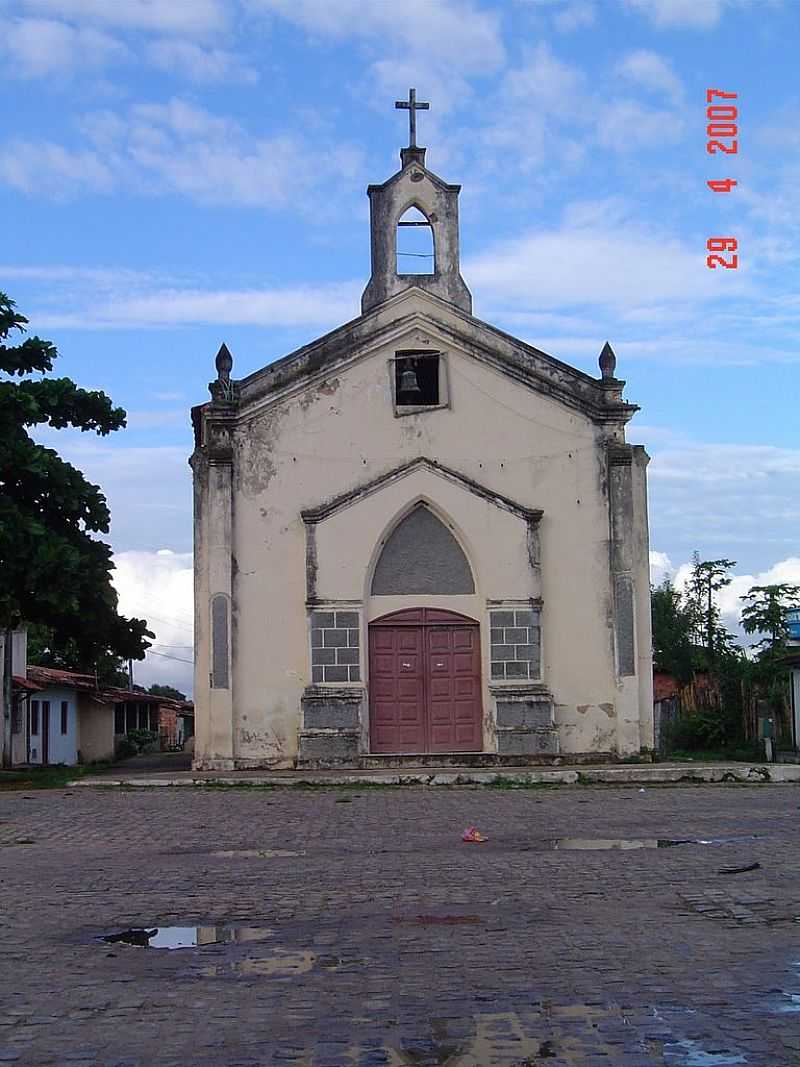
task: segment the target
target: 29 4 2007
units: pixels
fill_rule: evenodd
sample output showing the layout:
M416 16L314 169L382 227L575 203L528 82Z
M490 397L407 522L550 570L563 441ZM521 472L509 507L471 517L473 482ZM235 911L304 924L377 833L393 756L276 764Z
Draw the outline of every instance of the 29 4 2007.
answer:
M707 140L706 149L708 154L715 155L719 152L729 155L738 155L738 109L735 104L714 102L721 100L729 101L738 99L738 94L717 89L708 89L706 95ZM721 266L727 269L738 269L738 240L732 236L708 238L706 245L708 254L706 260L707 268L714 269ZM708 180L706 184L715 193L729 193L739 183L735 180L729 177ZM724 257L723 252L731 253L728 259Z

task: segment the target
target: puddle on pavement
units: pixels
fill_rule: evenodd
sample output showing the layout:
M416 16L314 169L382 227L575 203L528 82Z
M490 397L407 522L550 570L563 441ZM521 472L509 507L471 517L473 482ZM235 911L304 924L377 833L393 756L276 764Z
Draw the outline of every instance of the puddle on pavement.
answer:
M780 994L781 999L776 1003L770 1004L770 1009L777 1014L796 1014L800 1013L800 992L783 990ZM796 972L800 975L800 960L793 962L792 966Z
M697 845L712 846L736 843L740 841L756 839L759 835L742 835L738 836L697 839L643 838L575 838L567 837L551 839L549 845L554 850L612 850L659 849L687 845Z
M747 1062L744 1055L726 1050L717 1050L707 1051L703 1049L699 1042L689 1039L682 1039L677 1041L665 1042L664 1047L665 1062L680 1067L730 1067Z
M410 916L398 916L393 918L393 922L417 925L471 925L480 924L484 921L479 915L461 915L457 914L443 915L420 915Z
M101 936L100 941L114 944L119 943L143 947L172 950L218 944L256 942L268 939L272 934L272 928L239 926L229 927L205 926L163 926L161 927L132 928L120 932Z
M211 855L221 858L269 858L292 857L300 857L306 855L305 850L298 851L277 849L240 849L236 850L217 850L212 852Z
M317 954L308 950L296 951L276 949L272 954L252 957L199 967L195 973L205 977L221 977L232 975L290 978L306 974L315 969L331 972L365 965L370 961L366 959L345 959L332 955Z
M608 839L594 838L558 838L551 841L551 849L556 850L624 850L665 848L680 845L694 843L689 841L668 839L650 838L612 838Z

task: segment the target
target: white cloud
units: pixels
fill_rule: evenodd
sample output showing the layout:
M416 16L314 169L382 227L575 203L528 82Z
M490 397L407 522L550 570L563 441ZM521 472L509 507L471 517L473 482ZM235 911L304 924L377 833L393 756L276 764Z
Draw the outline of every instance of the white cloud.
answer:
M197 83L219 83L226 82L254 84L258 81L258 73L236 53L218 48L205 48L191 41L165 38L149 43L145 51L146 60L153 66L178 76L183 76Z
M268 289L232 290L171 289L155 291L129 298L121 294L106 303L96 305L90 300L82 310L59 311L33 310L27 315L38 328L97 329L197 324L225 325L292 326L302 325L331 327L358 315L358 300L364 284L352 282Z
M113 583L119 595L119 611L126 617L145 618L156 637L144 663L134 663L135 683L148 686L154 683L169 684L188 694L192 692L193 626L193 569L192 554L162 549L154 551L128 551L115 553Z
M121 28L202 36L223 30L227 26L230 4L225 0L22 0L27 9L78 22L93 22Z
M464 272L476 294L498 306L550 308L597 304L630 308L674 301L698 301L720 294L702 257L672 234L624 216L616 200L590 204L582 211L567 212L562 226L552 229L539 228L491 246L465 263ZM733 281L741 289L741 278Z
M651 474L663 480L674 480L704 484L708 483L718 486L725 483L745 484L766 483L775 475L788 474L800 474L800 449L789 449L766 445L732 444L698 444L677 449L668 449L660 453L651 470Z
M385 52L395 48L412 58L425 57L430 61L447 62L459 72L487 73L498 68L505 59L499 17L480 8L469 0L405 0L400 10L392 3L365 3L361 0L277 0L247 0L251 9L279 16L299 26L315 38L365 39Z
M329 182L352 185L361 167L362 149L334 140L312 142L305 134L295 133L265 138L253 137L233 119L213 113L175 97L166 103L134 106L126 115L107 110L84 116L79 127L93 146L76 152L52 143L16 142L0 146L0 180L23 192L61 198L84 189L105 192L121 187L137 195L176 193L205 204L248 204L282 209L288 205L319 216L333 209Z
M582 160L585 146L564 132L565 123L576 121L576 114L569 101L586 96L586 79L583 71L558 59L546 43L527 51L521 64L505 72L496 94L488 99L484 109L485 123L477 128L477 139L484 149L480 163L485 170L504 171L510 166L537 175L544 161L548 160L548 168L552 170L554 160L563 165L574 166ZM583 125L585 138L589 133L594 118L582 108L577 118ZM472 139L476 132L469 130Z
M89 481L100 486L107 498L111 513L111 532L106 537L120 551L134 548L154 551L168 544L180 550L191 545L191 475L187 460L191 450L188 408L185 414L185 446L140 446L125 443L125 430L104 440L67 429L51 430L45 426L37 429L36 438L48 447L55 447L61 457L82 471Z
M650 580L652 584L656 586L660 585L665 577L673 573L673 567L669 556L663 552L651 550L649 556Z
M80 191L107 193L113 189L118 179L112 161L101 158L98 153L86 149L72 150L48 141L13 140L0 145L0 182L28 195L40 194L55 200L66 200Z
M47 77L103 67L113 60L119 61L129 55L127 48L119 41L106 33L91 27L75 27L52 19L25 18L12 20L5 25L0 43L0 54L3 58L4 73L8 76L17 76L25 78Z
M684 87L668 60L651 51L642 49L630 53L619 62L615 69L616 75L654 92L665 94L673 103L680 104L684 97Z
M604 147L623 153L633 152L639 149L649 147L658 148L678 141L684 135L685 121L677 112L649 107L638 100L620 99L606 103L598 115L597 128L598 141Z
M595 24L596 19L596 11L594 5L584 0L577 0L577 2L567 4L565 8L554 15L553 23L558 32L569 32Z
M658 28L682 27L701 29L708 29L716 26L722 15L725 6L725 0L624 0L628 7L646 16Z
M797 527L800 522L800 450L767 445L726 444L670 441L668 437L660 442L643 428L640 435L646 446L651 439L653 458L649 468L651 536L654 543L668 547L671 558L688 558L695 549L706 558L726 556L743 562L743 570L766 556L781 558L797 547Z

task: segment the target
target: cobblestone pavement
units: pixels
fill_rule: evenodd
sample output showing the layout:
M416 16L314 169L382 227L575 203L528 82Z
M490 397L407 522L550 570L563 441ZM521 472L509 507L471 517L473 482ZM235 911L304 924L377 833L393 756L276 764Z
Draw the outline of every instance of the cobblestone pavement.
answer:
M233 789L98 789L0 794L0 1064L112 1067L248 1067L283 1063L314 1067L391 1065L629 1067L800 1066L800 789L793 785L636 788L291 790ZM201 925L200 940L237 938L173 951L99 942L96 936L134 926L151 928ZM574 850L551 845L562 838L710 841L663 847ZM462 844L461 832L474 824L490 838L485 844ZM758 862L761 868L743 873L719 873Z

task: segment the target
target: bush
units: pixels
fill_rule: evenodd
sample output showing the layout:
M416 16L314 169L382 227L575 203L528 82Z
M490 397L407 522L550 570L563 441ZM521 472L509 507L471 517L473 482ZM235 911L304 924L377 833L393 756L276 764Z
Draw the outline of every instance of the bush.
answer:
M743 760L763 758L763 745L755 741L748 741L742 736L740 715L738 711L723 710L700 710L677 719L666 727L664 732L667 752L670 756L696 753L704 758L722 758Z
M118 742L116 754L118 759L126 759L145 751L150 751L158 744L159 736L156 732L144 729L136 729L130 731Z
M134 743L137 747L139 752L148 751L159 742L159 736L157 732L146 729L136 729L127 732L126 737Z
M116 751L116 758L120 760L127 759L138 754L139 750L137 745L131 740L127 736L123 736L117 744Z
M678 719L669 725L666 732L670 749L701 750L721 748L725 741L724 722L719 714L706 711L700 711Z

